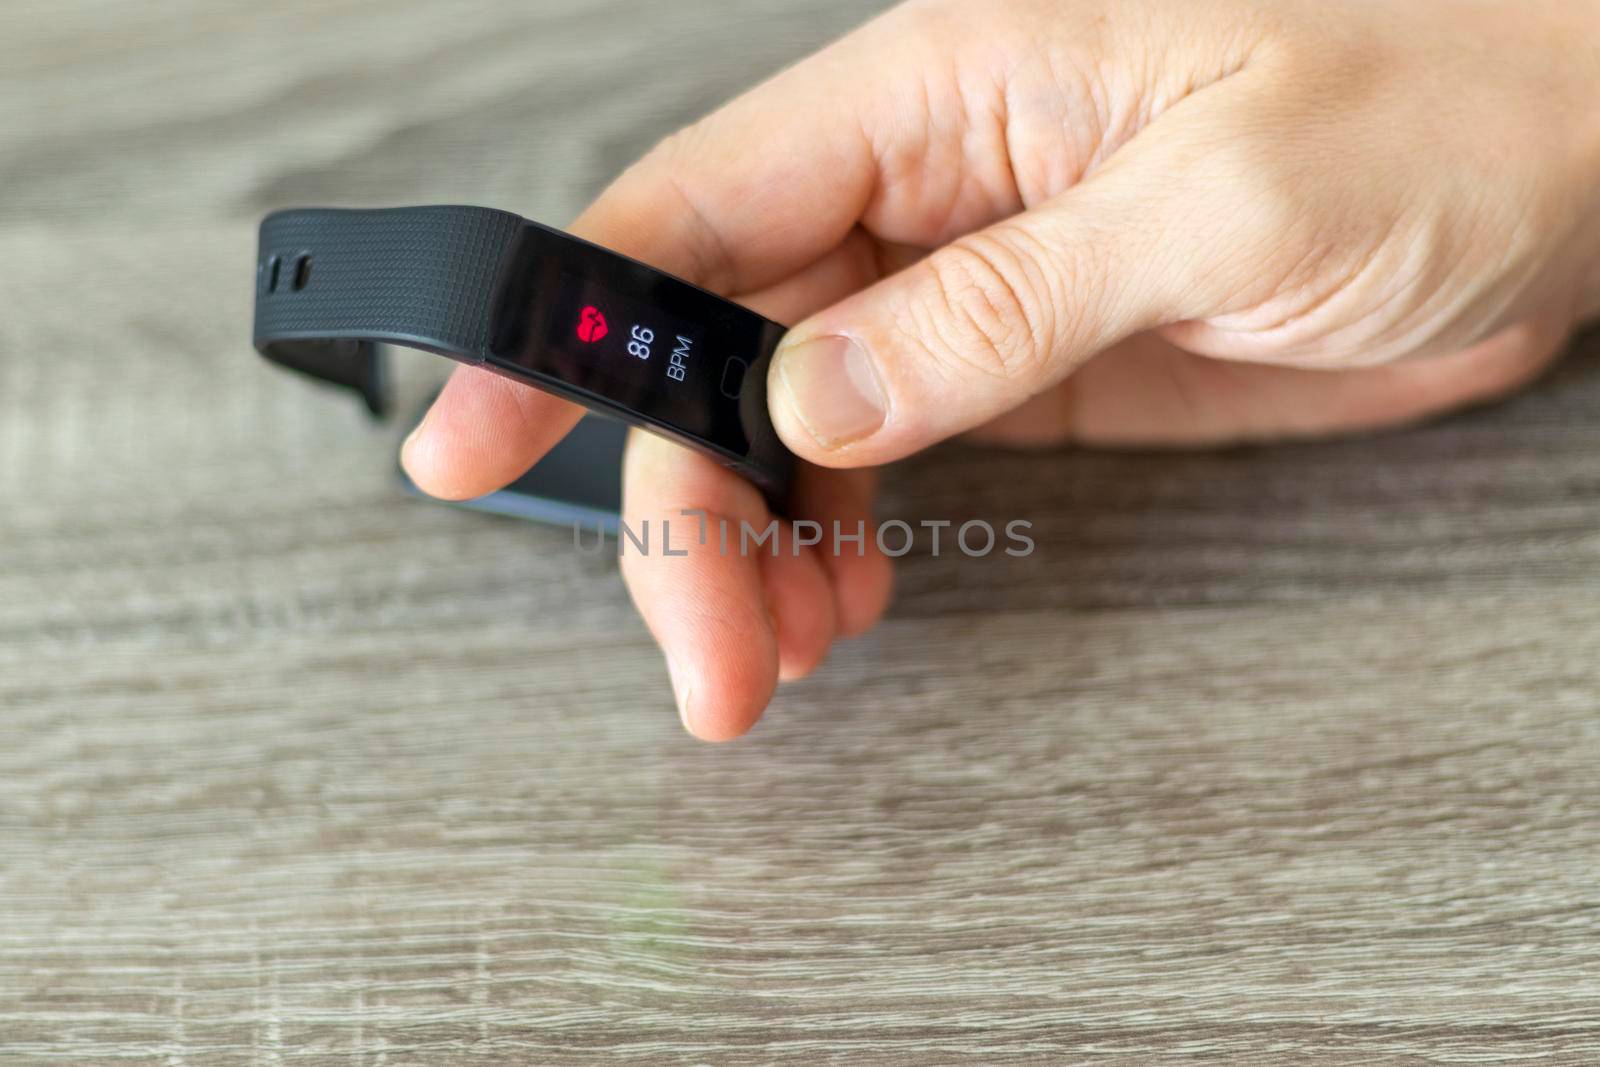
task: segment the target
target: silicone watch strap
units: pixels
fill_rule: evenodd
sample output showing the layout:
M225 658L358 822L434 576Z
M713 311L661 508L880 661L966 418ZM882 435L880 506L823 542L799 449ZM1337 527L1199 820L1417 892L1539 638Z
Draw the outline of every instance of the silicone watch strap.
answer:
M504 360L491 360L509 319L508 302L526 302L528 281L519 253L529 228L583 243L507 212L471 206L428 206L378 209L299 209L269 214L261 224L253 337L260 354L286 367L357 392L374 415L382 417L390 410L379 343L419 348L493 370L703 449L756 484L778 506L787 495L795 460L777 437L765 412L764 374L753 374L739 405L748 429L749 455L734 457L666 427L557 382L508 371ZM772 344L782 328L772 324Z
M493 304L500 287L499 277L524 220L513 214L484 208L445 206L370 210L309 209L270 214L261 224L254 334L256 347L274 362L359 391L374 415L386 415L388 406L376 341L426 349L469 362L482 362L488 355Z

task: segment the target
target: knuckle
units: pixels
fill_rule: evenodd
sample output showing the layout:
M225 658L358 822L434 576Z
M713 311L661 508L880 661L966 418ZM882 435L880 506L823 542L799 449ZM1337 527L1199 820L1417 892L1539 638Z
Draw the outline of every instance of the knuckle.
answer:
M695 143L701 136L695 127L699 124L692 124L677 129L658 140L645 153L626 168L624 176L641 181L658 181L662 175L675 175L683 172L685 161L692 158Z
M1026 377L1037 370L1047 357L1048 346L1042 320L1048 318L1050 307L1033 258L1011 241L990 234L969 236L933 253L928 259L930 292L918 331L936 358L952 363L953 369L973 371L986 377L1013 379Z
M630 176L659 219L661 196L670 196L672 209L664 215L671 220L670 231L675 246L687 261L680 271L697 284L720 292L740 286L733 267L738 262L712 218L703 208L704 193L698 187L696 163L704 158L715 138L708 117L676 130L663 139L642 159L630 169Z

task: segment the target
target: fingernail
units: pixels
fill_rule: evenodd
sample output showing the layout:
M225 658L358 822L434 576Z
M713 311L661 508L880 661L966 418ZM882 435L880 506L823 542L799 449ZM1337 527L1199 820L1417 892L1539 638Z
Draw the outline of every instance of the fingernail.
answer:
M820 447L832 449L873 434L883 423L886 415L885 401L869 356L857 342L844 336L824 336L780 351L777 357L778 378L793 413Z
M673 654L667 653L666 658L669 674L680 719L685 729L693 732L690 726L690 702L692 691L688 674Z

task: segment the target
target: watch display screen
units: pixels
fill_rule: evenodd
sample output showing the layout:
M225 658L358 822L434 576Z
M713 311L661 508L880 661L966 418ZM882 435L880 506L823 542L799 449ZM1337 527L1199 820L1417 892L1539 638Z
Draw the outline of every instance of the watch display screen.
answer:
M754 417L766 420L764 386L767 360L783 328L696 287L609 252L590 254L591 248L563 235L561 255L540 259L535 248L524 249L527 291L506 294L527 310L516 336L495 347L506 354L493 360L580 391L629 421L660 424L702 439L736 456L745 456L751 444L743 410L758 404ZM531 245L537 246L540 231L533 229Z

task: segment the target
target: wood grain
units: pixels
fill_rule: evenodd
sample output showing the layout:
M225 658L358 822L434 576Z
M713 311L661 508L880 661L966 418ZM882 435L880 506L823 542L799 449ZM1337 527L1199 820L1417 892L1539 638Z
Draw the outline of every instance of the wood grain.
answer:
M344 402L262 369L246 342L254 218L284 202L484 202L560 221L653 139L870 14L866 3L425 2L13 3L0 16L0 608L0 1063L13 1064L885 1063L1578 1064L1600 1063L1600 473L1600 343L1515 401L1408 432L1324 444L1177 456L1070 453L1020 458L949 446L891 471L885 509L904 518L1031 518L1039 550L1028 560L911 554L890 621L785 693L751 738L714 749L681 735L658 658L608 562L574 554L568 534L405 499L392 484L393 439ZM438 368L407 362L407 393L420 398Z

